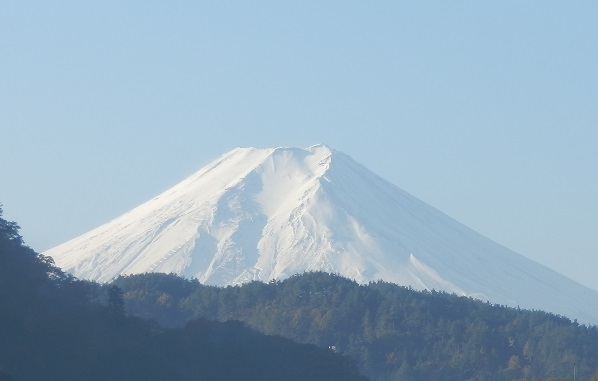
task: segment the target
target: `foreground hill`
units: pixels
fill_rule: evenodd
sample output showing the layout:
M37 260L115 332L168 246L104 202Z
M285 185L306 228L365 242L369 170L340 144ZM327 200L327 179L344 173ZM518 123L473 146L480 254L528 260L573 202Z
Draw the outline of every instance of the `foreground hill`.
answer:
M562 316L495 305L469 298L438 292L421 292L384 282L378 282L362 285L340 276L323 273L305 273L282 281L269 283L253 282L240 286L218 287L202 285L198 281L182 279L174 275L150 274L121 277L114 282L124 291L127 310L133 314L154 319L164 326L182 326L190 319L198 317L221 320L237 319L264 333L282 335L300 342L316 344L352 356L363 372L373 380L561 380L572 379L575 365L577 380L586 381L594 374L594 381L598 379L598 328L578 324Z
M305 149L283 148L238 148L222 156L182 182L151 200L102 226L46 252L63 269L83 279L108 282L120 275L153 272L175 273L182 276L196 278L203 283L222 286L260 280L282 279L307 271L323 271L339 274L362 283L382 280L422 290L440 290L511 306L549 311L587 323L598 324L598 293L575 282L484 237L379 177L341 152L322 145Z
M96 284L80 281L64 273L53 265L50 259L39 255L24 245L16 224L3 220L0 209L0 380L25 381L166 380L170 381L183 380L339 380L365 381L349 360L327 349L320 349L313 345L298 344L281 337L263 335L237 322L221 323L202 320L190 321L181 329L164 329L154 323L124 316L122 293L117 287L109 287L105 292Z

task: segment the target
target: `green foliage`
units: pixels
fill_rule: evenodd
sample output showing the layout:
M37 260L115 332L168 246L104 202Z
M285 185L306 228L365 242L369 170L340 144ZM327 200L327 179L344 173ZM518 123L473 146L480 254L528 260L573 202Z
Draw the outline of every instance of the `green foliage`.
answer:
M252 282L241 286L221 288L201 285L198 281L182 279L171 274L150 274L121 277L114 282L123 289L127 312L152 318L163 326L172 327L181 325L192 317L223 321L238 320L263 333L285 336L296 341L334 349L355 359L363 373L375 380L523 380L572 379L573 363L577 364L578 380L587 380L598 367L598 329L577 324L564 317L543 312L516 309L440 292L418 292L386 282L375 282L365 285L331 274L313 272L294 276L282 282Z
M101 287L96 284L77 280L56 268L51 260L24 246L16 224L2 219L0 211L0 381L25 380L37 381L100 380L173 380L338 380L363 381L354 364L347 358L313 345L302 345L280 337L267 337L239 323L220 323L201 320L189 322L184 328L165 329L150 321L125 316L123 308L123 292L118 286ZM147 290L136 294L138 299L157 303L156 311L174 309L173 299L169 296L194 289L196 283L174 282L165 277L166 282L146 283ZM164 318L172 317L172 313L163 313Z

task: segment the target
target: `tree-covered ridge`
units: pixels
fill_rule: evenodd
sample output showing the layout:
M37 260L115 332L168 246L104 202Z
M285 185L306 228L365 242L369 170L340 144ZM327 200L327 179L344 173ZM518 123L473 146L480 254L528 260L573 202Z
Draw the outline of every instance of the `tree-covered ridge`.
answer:
M4 381L135 380L334 380L364 381L348 358L310 344L298 344L282 337L266 336L238 322L223 323L198 320L187 323L184 328L163 328L152 322L124 315L122 292L117 286L103 288L96 284L78 280L55 267L51 259L38 254L23 244L17 224L3 219L0 207L0 380Z
M150 274L121 277L114 282L123 289L126 306L129 313L154 319L163 326L180 326L190 319L199 317L214 320L239 320L264 333L282 335L297 341L331 348L354 357L363 372L374 380L572 380L575 365L578 380L588 380L598 368L598 328L579 325L564 317L543 312L516 309L440 292L420 292L385 282L379 282L362 285L336 275L315 272L294 276L282 282L253 282L241 286L221 288L202 285L198 282L164 274Z

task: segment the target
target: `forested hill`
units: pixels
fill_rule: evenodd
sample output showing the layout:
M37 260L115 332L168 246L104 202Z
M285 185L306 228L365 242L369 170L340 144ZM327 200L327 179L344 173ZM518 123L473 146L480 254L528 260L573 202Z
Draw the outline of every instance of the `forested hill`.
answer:
M190 319L199 317L216 320L239 320L265 333L282 335L297 341L331 348L354 357L364 374L375 380L572 380L575 365L577 381L598 380L598 328L579 325L564 317L538 311L529 311L494 305L469 298L435 292L418 292L389 283L379 282L361 285L339 276L322 273L305 273L280 282L265 283L255 282L240 286L221 288L203 285L194 280L185 280L174 275L150 274L122 277L114 281L124 292L127 312L154 319L164 326L182 326Z
M2 219L2 211L0 207L0 381L72 381L201 380L336 380L363 381L354 364L347 358L313 345L299 344L280 337L268 337L237 322L222 323L196 320L179 329L167 329L145 320L125 316L121 290L115 287L102 288L93 283L79 281L57 269L49 258L40 255L24 245L16 224Z

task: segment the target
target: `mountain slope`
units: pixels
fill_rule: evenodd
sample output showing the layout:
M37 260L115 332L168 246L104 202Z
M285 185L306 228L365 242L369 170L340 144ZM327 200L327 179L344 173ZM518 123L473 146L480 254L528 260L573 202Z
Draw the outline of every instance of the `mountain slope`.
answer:
M355 366L349 359L324 348L298 343L276 336L264 335L237 322L220 323L203 320L188 321L186 325L178 329L164 329L149 321L126 316L122 308L122 293L112 293L113 287L105 294L98 285L78 280L56 268L48 258L39 255L24 245L16 224L3 219L0 207L0 380L61 380L112 381L163 380L173 381L206 380L222 381L235 380L320 380L367 381L357 371Z
M301 342L324 347L334 346L337 351L354 358L362 373L373 381L402 380L567 380L575 361L577 365L577 379L586 381L598 368L598 329L577 324L549 313L498 306L473 299L439 292L420 292L386 282L373 282L363 286L339 276L318 272L309 272L280 281L267 283L253 282L234 287L211 287L173 275L152 273L119 277L114 283L123 290L127 313L154 320L163 326L178 327L194 317L221 321L238 320L263 333L283 336Z
M598 323L598 292L589 289L482 236L374 174L344 154L319 144L308 149L280 148L238 148L222 156L176 186L116 219L102 226L46 252L61 267L79 277L106 282L121 274L163 272L198 278L203 283L217 285L235 284L253 280L281 279L309 270L320 270L335 273L363 282L381 279L419 289L436 289L474 297L506 305L545 310L578 319L583 322Z

